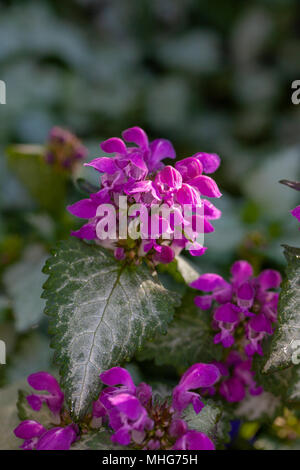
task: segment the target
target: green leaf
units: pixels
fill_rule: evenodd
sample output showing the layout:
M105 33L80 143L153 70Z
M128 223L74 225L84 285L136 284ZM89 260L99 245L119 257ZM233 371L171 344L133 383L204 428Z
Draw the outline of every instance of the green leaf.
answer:
M91 431L81 436L80 440L76 442L72 445L71 449L74 450L117 450L124 449L124 447L117 445L112 442L110 438L111 434L106 430L101 428L100 430L96 431Z
M189 429L197 430L204 433L218 446L222 445L229 441L229 433L230 429L229 416L223 408L212 400L202 400L205 404L204 408L197 415L195 412L192 405L190 405L182 412L182 418L187 424Z
M138 360L147 360L154 359L157 365L172 365L183 370L196 362L210 362L214 360L220 360L222 355L222 349L220 345L215 345L213 340L214 334L211 328L211 316L209 312L201 311L195 306L194 301L195 292L189 289L183 298L181 306L177 309L174 320L169 327L166 335L162 335L156 336L154 340L147 342L141 352L137 354Z
M46 264L44 271L49 277L44 286L45 290L43 296L47 301L45 312L50 316L50 330L54 335L52 346L55 348L68 404L75 418L82 417L101 389L99 375L102 371L130 359L137 349L141 348L146 339L153 337L159 332L164 332L172 319L175 305L179 299L176 293L167 291L159 282L156 275L143 265L131 267L123 265L114 259L111 253L99 247L87 244L74 238L61 243Z
M59 213L64 206L66 191L66 186L67 176L65 172L56 169L46 163L43 153L45 149L41 146L25 145L16 145L8 148L7 151L9 167L26 188L35 201L44 209L53 214Z
M300 248L289 247L285 245L284 253L288 263L286 271L286 278L282 285L278 308L278 326L272 340L271 347L271 352L265 364L263 371L268 372L291 366L295 363L295 354L300 345Z
M14 312L17 331L24 332L39 322L42 316L45 303L41 298L42 290L42 286L45 277L41 271L46 259L46 254L42 246L38 245L30 245L25 251L22 260L6 269L3 279L6 290L11 300L11 304Z

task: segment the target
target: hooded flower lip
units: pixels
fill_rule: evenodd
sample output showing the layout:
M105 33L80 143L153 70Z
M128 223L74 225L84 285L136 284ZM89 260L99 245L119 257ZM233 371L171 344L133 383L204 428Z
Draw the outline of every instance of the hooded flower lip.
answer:
M234 305L229 302L225 304L218 307L214 314L214 319L218 324L218 326L222 331L216 335L215 334L214 343L217 344L221 342L224 348L230 348L234 343L234 338L233 334L235 329L239 323L240 319L239 313Z
M220 217L221 213L212 203L203 198L203 222L200 230L197 225L191 236L186 233L182 223L188 223L184 214L184 206L189 204L195 213L197 207L201 207L201 196L218 197L222 196L214 179L202 173L211 173L218 168L220 161L219 157L214 154L200 153L177 162L174 167L169 165L165 166L161 161L165 158L174 159L176 155L171 142L165 139L157 139L150 142L144 130L136 126L124 131L122 135L124 140L113 137L101 143L102 150L111 155L94 159L85 165L91 167L100 173L101 189L87 198L68 207L70 213L88 221L80 229L70 233L76 237L91 240L113 251L117 259L139 264L143 256L150 264L169 263L184 248L188 249L193 256L202 256L206 250L197 240L199 233L212 233L214 229L210 221ZM128 208L135 203L143 204L150 217L151 210L154 205L175 208L182 214L181 223L176 224L172 222L166 232L162 229L154 235L141 230L142 239L132 244L130 236L127 245L123 236L119 238L120 205L119 196L127 196ZM117 216L117 226L113 236L109 240L101 238L101 222L105 215L97 210L101 204L111 204ZM140 213L133 216L127 214L127 225L133 221L142 225L140 221ZM164 237L164 233L168 233L168 238Z
M28 380L29 385L36 390L50 392L47 394L39 395L33 394L26 397L29 404L34 411L39 412L44 401L53 414L52 423L56 422L59 426L54 427L47 429L37 421L33 420L26 420L20 423L14 431L17 438L24 439L21 448L25 450L68 450L73 442L78 438L79 432L79 428L75 423L66 424L72 420L68 417L69 421L65 422L66 416L66 410L62 411L64 396L57 381L53 376L46 372L39 372L29 375ZM37 418L40 415L37 412Z
M255 374L252 370L252 359L245 359L236 351L231 351L228 356L224 364L222 363L217 365L223 377L224 377L220 384L219 393L224 399L230 403L234 403L242 401L245 397L248 389L251 395L259 395L263 391L262 387L257 386L254 377Z
M129 393L135 393L136 389L130 374L127 370L120 367L114 367L104 372L100 376L101 381L106 385L113 387L117 385L122 385L124 389L128 390Z
M203 167L201 163L198 158L192 157L188 157L180 161L175 164L175 167L180 173L184 182L188 182L188 181L201 175L203 171Z
M290 212L294 218L295 217L300 223L300 205L298 206L292 210Z
M24 443L22 444L21 448L25 450L30 450L34 449L38 441L40 436L45 433L46 429L39 423L33 420L26 420L21 422L14 431L14 433L17 438L24 439Z
M27 380L30 386L34 389L38 391L46 391L50 394L34 394L27 396L27 400L33 410L38 411L40 410L43 402L45 402L53 414L58 416L61 410L63 403L64 399L64 395L56 379L50 374L46 372L38 372L30 375Z
M253 269L251 265L246 261L242 260L238 261L237 261L231 266L232 281L235 285L239 285L247 281L248 281L249 278L253 276Z
M198 414L204 406L198 393L189 391L201 388L206 388L214 385L221 375L218 367L214 365L198 363L190 367L181 378L171 397L160 400L153 396L151 386L142 382L136 387L128 370L117 366L106 371L101 374L101 381L107 385L100 394L97 401L93 403L92 414L88 414L82 421L77 424L73 423L70 414L66 408L61 411L59 426L45 427L36 420L26 420L20 423L14 431L15 435L24 441L21 448L25 450L68 450L75 441L80 440L81 436L98 428L105 422L109 425L113 432L111 441L134 449L147 450L163 449L168 450L214 450L214 443L204 434L189 428L181 415L183 410L191 403ZM55 378L43 371L30 376L28 380L37 390L46 390L54 396L62 393Z
M77 438L76 426L72 424L64 428L59 427L51 429L43 434L38 441L36 446L36 450L69 450L71 445Z
M196 153L193 157L198 159L203 167L203 171L208 174L214 173L219 167L220 165L221 160L219 156L217 154L213 154L205 153L201 152L203 153Z
M50 165L55 165L61 169L68 170L77 165L78 161L84 159L87 155L87 150L81 143L77 137L68 130L56 126L51 129L46 146L46 151L45 156L46 162Z
M246 342L244 348L247 355L251 356L256 352L262 355L261 343L265 335L273 333L272 324L276 320L277 312L278 293L269 290L279 288L281 281L281 276L279 272L271 269L267 269L263 271L255 278L253 276L253 270L251 265L245 260L239 260L234 263L231 268L231 272L232 276L230 284L217 274L209 273L204 274L190 284L190 286L209 294L195 297L195 304L200 308L204 310L211 308L214 301L214 325L221 330L214 338L215 343L221 343L225 349L233 346L235 342L235 330L241 322L244 329L244 335Z

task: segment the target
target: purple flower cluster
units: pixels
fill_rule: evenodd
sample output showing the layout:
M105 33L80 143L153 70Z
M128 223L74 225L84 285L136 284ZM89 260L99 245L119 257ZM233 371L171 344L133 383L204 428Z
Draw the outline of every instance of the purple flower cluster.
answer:
M188 429L187 423L182 419L182 413L188 405L192 405L196 414L200 412L204 406L198 393L190 391L195 389L212 387L220 376L217 366L198 363L194 365L187 370L173 391L172 400L166 400L162 402L156 401L152 394L152 388L144 382L136 387L128 371L119 367L115 367L99 375L102 381L107 386L100 395L98 401L94 403L93 415L98 418L106 419L114 432L111 438L113 442L136 449L149 450L163 449L182 450L214 450L214 444L204 433Z
M45 156L47 163L65 169L71 169L75 165L81 160L87 156L87 150L81 143L77 137L69 131L58 127L54 127L50 130L48 141L46 145L46 152Z
M14 431L16 437L24 440L21 448L25 450L68 450L73 442L79 437L79 429L77 425L71 422L70 418L63 413L63 409L64 395L57 381L53 376L46 372L39 372L33 374L28 377L28 382L31 387L37 391L45 391L49 393L45 394L30 394L27 398L28 403L34 411L40 411L43 403L47 405L52 414L51 419L53 426L51 429L47 429L41 424L34 420L26 420L20 423Z
M103 422L107 423L113 431L111 438L112 442L138 449L148 450L162 449L185 450L214 450L214 444L204 433L194 430L190 430L181 416L186 407L191 404L197 415L204 406L198 393L190 391L195 389L212 387L220 377L219 369L215 365L195 364L185 372L178 385L174 388L172 399L161 402L155 400L150 386L143 382L136 387L128 371L120 367L115 367L101 374L101 381L108 386L101 393L97 401L93 403L92 414L87 416L82 423L74 424L71 419L69 413L63 409L64 395L54 377L45 372L39 372L28 376L28 382L36 391L47 391L47 394L31 394L26 397L29 404L34 411L40 411L43 403L47 405L52 414L50 430L46 428L36 420L26 420L20 423L14 431L16 437L24 440L21 448L25 450L68 450L75 441L80 439L81 435L102 426Z
M277 307L279 294L273 290L280 286L281 276L278 271L268 269L261 272L258 277L253 277L253 267L247 262L242 260L234 263L231 268L231 283L216 274L208 273L201 275L198 279L191 283L191 287L204 291L205 295L195 296L195 304L203 310L212 309L213 315L212 326L217 332L214 338L214 344L221 343L225 351L223 363L216 363L224 379L219 388L219 393L228 401L232 402L241 401L244 397L247 389L253 396L262 392L262 388L256 386L252 369L252 358L255 353L263 355L262 342L265 336L273 334L273 325L277 320Z
M150 143L145 132L140 127L134 127L124 131L122 135L124 140L117 138L111 138L101 143L101 150L114 156L97 158L86 164L100 173L101 189L96 193L91 194L88 199L81 200L67 208L74 216L89 220L86 224L71 234L79 238L92 240L114 251L115 257L120 260L125 258L138 263L141 257L146 257L153 263L169 263L184 248L188 247L192 255L197 256L202 255L207 249L196 241L197 233L192 234L182 231L179 237L178 226L182 225L184 217L183 205L190 205L192 209L198 206L203 207L203 214L201 222L202 233L214 231L210 220L219 218L221 213L209 200L204 199L201 206L201 196L219 198L221 194L214 179L202 173L211 174L219 167L220 159L216 154L199 153L178 162L174 166L164 166L162 160L166 158L175 159L175 151L170 141L158 138ZM120 217L122 211L119 196L127 196L128 206L135 204L142 204L146 211L147 227L142 227L140 213L131 215L128 210L128 226L135 221L141 224L141 236L137 241L126 234L121 236ZM112 204L116 211L118 224L115 237L103 240L97 236L97 228L105 218L98 208L103 204ZM159 213L156 227L151 226L150 212L153 207L163 205L171 208L169 221ZM197 221L196 217L189 222L193 229ZM127 146L125 142L133 143L135 146ZM167 233L169 237L162 237Z

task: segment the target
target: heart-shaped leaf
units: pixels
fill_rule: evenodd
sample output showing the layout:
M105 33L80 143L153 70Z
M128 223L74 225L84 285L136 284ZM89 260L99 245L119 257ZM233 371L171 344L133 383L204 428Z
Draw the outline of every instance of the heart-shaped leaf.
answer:
M142 264L138 266L127 266L115 260L111 253L94 245L89 245L77 239L70 239L61 243L46 264L44 271L49 277L45 284L43 297L47 299L45 313L51 317L50 330L54 335L52 346L55 348L67 400L74 417L81 418L100 391L100 372L130 359L137 349L141 348L145 340L165 331L173 316L174 306L178 301L176 293L167 291L159 282L156 274Z

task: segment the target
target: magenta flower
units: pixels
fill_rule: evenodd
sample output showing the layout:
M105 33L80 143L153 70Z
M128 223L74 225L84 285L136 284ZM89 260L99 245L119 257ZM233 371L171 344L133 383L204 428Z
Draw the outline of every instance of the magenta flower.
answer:
M244 339L244 348L249 358L255 353L262 354L261 343L266 334L273 334L272 324L277 320L277 313L278 293L270 290L278 288L281 282L281 276L279 272L272 270L264 270L257 278L253 278L253 271L251 265L247 262L242 260L234 263L231 269L232 278L230 284L219 275L210 273L204 274L191 283L191 287L204 291L205 295L195 297L195 304L203 310L213 307L213 326L221 331L215 335L215 343L221 343L225 349L233 346L236 340L235 333L238 327L243 327L245 332Z
M187 449L202 450L214 450L214 444L206 435L189 429L186 423L180 416L188 405L192 404L196 413L200 412L204 405L196 392L189 392L191 390L214 385L221 375L216 365L195 364L183 375L177 387L174 388L172 402L166 401L162 403L158 403L153 399L151 387L145 383L135 386L128 371L119 367L115 367L101 374L101 379L108 387L102 391L97 402L106 410L106 418L109 425L113 430L112 441L124 445L129 445L133 448L146 450L165 449L183 450ZM101 412L103 417L103 408Z
M65 169L72 169L80 160L84 159L87 155L87 149L84 147L76 136L67 130L63 129L59 127L54 127L50 130L48 141L46 145L46 150L45 157L48 164L53 165Z
M254 354L263 355L262 344L265 335L273 335L273 325L277 320L277 308L279 293L274 291L280 286L281 276L278 271L267 269L261 272L259 276L254 277L252 266L247 262L242 260L234 263L231 268L232 279L229 283L217 274L208 273L201 275L198 279L191 283L191 287L203 291L205 295L195 296L195 304L203 310L212 309L212 326L217 332L214 338L214 344L221 343L224 349L224 361L216 364L222 374L222 378L218 387L218 392L229 402L241 401L245 396L247 391L254 395L262 392L262 388L257 386L254 380L254 373L252 369L252 358ZM216 393L216 388L208 387L208 393ZM229 351L229 356L225 350Z
M37 416L43 402L54 412L53 419L46 427L35 420L26 420L20 423L14 431L16 437L23 439L22 450L68 450L75 441L80 440L82 435L91 432L105 424L113 431L111 438L112 442L132 448L144 450L166 449L183 450L187 449L200 450L214 450L214 444L205 434L188 429L188 425L182 418L182 413L188 405L192 404L197 415L204 406L198 394L189 390L212 387L221 375L216 365L194 364L182 377L178 385L174 390L172 400L167 399L163 402L159 402L153 397L151 387L145 383L135 385L128 371L120 367L115 367L102 373L101 380L107 386L100 394L98 400L93 403L92 411L78 424L73 423L70 415L67 409L63 408L63 395L55 378L43 371L29 376L28 381L37 390L46 390L50 394L40 395L31 395L27 397L29 405L37 412Z
M114 156L97 158L86 164L100 173L101 189L88 198L77 202L67 208L72 214L88 221L80 229L72 233L75 237L91 240L113 251L117 260L128 259L132 262L139 263L141 258L146 257L154 264L171 262L183 248L187 248L193 256L203 255L206 248L197 242L198 233L211 233L214 229L209 220L218 219L221 214L208 199L201 199L202 196L206 197L219 198L221 194L214 180L203 173L213 173L218 167L221 161L217 155L200 153L177 162L175 167L163 165L162 160L166 158L175 159L175 150L169 140L157 139L150 143L145 132L140 127L133 127L123 132L123 139L112 138L102 142L101 147L104 152ZM102 210L103 204L112 204L117 216L117 226L107 238L102 237L103 224L108 223ZM124 214L127 219L127 226L140 226L140 237L136 239L122 232L121 219ZM184 206L189 205L192 215L200 205L203 200L203 217L197 219L187 216ZM169 209L169 221L164 215L155 217L154 208L164 206ZM128 213L121 207L120 196L127 196ZM133 204L142 204L143 210L130 214ZM129 147L125 142L135 144Z
M52 420L54 427L47 429L38 422L33 420L26 420L20 423L14 431L17 438L24 439L21 448L25 450L68 450L73 442L78 438L79 432L78 426L73 423L69 424L70 420L68 414L64 413L63 407L64 395L57 381L53 376L46 372L40 372L29 375L28 379L29 385L36 390L41 391L47 391L49 394L33 394L26 397L29 404L34 411L39 412L43 403L45 403L52 413Z

